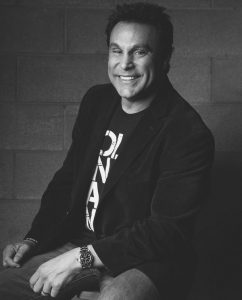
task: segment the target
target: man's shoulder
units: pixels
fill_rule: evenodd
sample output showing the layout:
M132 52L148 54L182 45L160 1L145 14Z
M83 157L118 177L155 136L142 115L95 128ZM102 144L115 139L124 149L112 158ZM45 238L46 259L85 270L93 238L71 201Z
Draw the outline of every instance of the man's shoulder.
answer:
M158 95L156 103L154 103L153 109L157 115L162 114L160 115L165 116L166 121L177 124L181 122L186 124L190 124L194 122L200 123L201 125L205 125L200 116L193 106L186 100L184 98L173 86L168 77L164 82L163 86L161 85Z
M172 131L170 132L182 133L182 135L187 135L194 134L197 132L201 132L206 134L212 136L210 129L207 126L202 117L193 106L186 100L173 88L170 91L168 102L170 100L170 108L169 113L167 117L167 127Z

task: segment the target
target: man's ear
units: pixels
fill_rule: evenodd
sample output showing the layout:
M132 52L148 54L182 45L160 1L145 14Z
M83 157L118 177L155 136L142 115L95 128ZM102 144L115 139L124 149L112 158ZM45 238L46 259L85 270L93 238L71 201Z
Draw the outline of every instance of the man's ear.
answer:
M162 68L162 73L167 74L169 72L170 66L170 61L169 60L165 60L163 63Z
M167 74L169 72L170 66L170 62L172 54L174 50L174 47L172 47L172 50L170 54L165 57L162 63L162 67L161 65L162 71L161 69L162 73Z

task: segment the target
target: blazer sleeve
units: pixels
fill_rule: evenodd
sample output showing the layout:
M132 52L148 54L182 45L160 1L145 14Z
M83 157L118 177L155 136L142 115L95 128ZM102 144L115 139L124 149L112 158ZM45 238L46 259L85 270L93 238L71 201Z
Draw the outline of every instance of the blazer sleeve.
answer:
M73 128L72 135L72 143L62 166L55 174L53 178L48 185L41 199L41 203L40 208L32 223L32 225L28 233L26 234L25 239L34 239L40 244L49 237L63 220L65 217L70 204L72 187L75 174L74 173L75 168L80 146L80 140L84 131L83 124L88 117L90 110L90 94L92 94L92 87L83 98L79 110L78 115Z
M210 176L210 169L212 164L214 151L214 141L210 132L206 129L180 137L178 135L176 141L172 138L167 140L164 150L159 159L160 171L151 202L151 211L150 216L142 220L135 221L132 226L124 228L115 234L111 236L95 241L93 244L94 249L105 266L115 275L146 262L157 261L163 261L168 257L174 257L177 253L186 251L191 235L195 218L201 204L207 196L209 190Z

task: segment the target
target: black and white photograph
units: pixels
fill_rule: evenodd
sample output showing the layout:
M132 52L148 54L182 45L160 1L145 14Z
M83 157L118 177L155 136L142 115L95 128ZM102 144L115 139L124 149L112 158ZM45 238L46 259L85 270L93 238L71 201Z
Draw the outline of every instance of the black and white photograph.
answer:
M1 254L0 273L0 300L242 300L242 0L4 0L0 0L0 250Z

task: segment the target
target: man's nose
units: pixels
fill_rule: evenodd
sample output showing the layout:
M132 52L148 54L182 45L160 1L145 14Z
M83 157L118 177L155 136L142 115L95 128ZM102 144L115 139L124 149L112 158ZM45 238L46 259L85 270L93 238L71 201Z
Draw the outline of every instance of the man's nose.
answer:
M122 57L121 63L120 64L122 69L125 70L132 68L134 64L133 65L133 60L132 55L126 54L125 53Z

